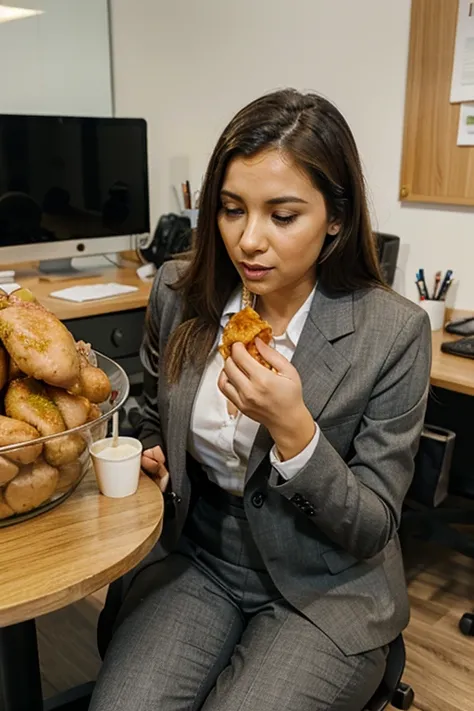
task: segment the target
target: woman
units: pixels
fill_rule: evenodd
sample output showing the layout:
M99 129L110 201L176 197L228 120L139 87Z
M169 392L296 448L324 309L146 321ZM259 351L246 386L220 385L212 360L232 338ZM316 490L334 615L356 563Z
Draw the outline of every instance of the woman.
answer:
M158 272L151 296L143 350L146 404L142 421L143 470L158 480L168 500L163 534L153 562L135 576L121 610L118 627L108 651L91 706L92 710L233 711L361 711L383 678L388 645L408 623L408 601L397 532L402 504L413 474L413 460L423 422L430 371L430 331L425 313L384 286L377 261L359 158L351 132L338 110L322 97L286 90L262 97L236 115L217 142L203 187L196 248L189 261L168 263ZM273 348L257 340L258 351L273 369L264 368L237 342L225 364L217 349L226 323L241 308L243 286L253 294L255 310L273 327Z

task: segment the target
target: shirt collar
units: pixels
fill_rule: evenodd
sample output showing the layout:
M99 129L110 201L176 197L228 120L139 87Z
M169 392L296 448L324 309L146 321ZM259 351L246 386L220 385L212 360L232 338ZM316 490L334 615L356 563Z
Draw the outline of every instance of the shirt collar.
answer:
M227 302L222 313L221 318L220 324L223 329L231 317L231 316L240 311L242 307L242 290L239 285L234 291Z
M290 321L287 327L285 334L283 334L282 338L288 338L295 349L297 345L302 332L315 295L316 287L314 287L312 291L303 304Z
M316 291L316 285L306 300L290 321L284 334L277 338L282 339L288 338L295 349L300 337ZM238 287L232 294L225 306L222 314L220 324L223 329L231 317L231 316L241 310L242 306L242 300L241 287Z

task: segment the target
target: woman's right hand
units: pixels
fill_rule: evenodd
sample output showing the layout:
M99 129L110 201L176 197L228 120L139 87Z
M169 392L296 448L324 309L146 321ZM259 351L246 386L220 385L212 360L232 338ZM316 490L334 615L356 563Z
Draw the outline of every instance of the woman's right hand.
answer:
M165 457L160 446L156 446L146 450L142 453L141 464L142 470L151 478L156 481L163 494L167 487L169 480L169 473L165 465Z

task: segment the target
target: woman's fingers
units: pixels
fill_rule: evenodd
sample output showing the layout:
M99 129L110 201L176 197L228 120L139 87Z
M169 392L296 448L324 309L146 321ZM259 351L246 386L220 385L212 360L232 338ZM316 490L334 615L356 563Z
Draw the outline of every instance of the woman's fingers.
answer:
M148 473L153 476L163 477L168 472L164 464L153 459L148 456L145 452L142 456L141 465L144 470Z
M165 457L161 447L158 445L148 449L143 452L143 455L160 463L165 465Z
M229 379L225 370L222 370L218 380L218 386L221 391L224 395L239 411L243 412L243 404L238 390L235 386Z
M165 471L164 475L159 478L157 482L160 489L163 494L165 492L169 482L169 473L165 470L163 471Z
M256 346L259 352L266 362L278 373L288 376L293 373L293 367L289 361L281 354L276 349L269 346L263 341L257 337L255 341Z
M234 386L239 392L244 392L250 383L248 374L244 371L235 363L234 359L231 356L225 360L224 371L228 379Z

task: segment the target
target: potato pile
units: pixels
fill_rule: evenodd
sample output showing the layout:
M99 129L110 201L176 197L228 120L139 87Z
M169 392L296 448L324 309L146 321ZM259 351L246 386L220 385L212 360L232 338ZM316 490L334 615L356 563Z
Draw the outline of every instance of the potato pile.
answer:
M0 416L0 447L22 443L32 443L0 456L0 519L32 510L48 500L56 491L65 492L81 473L80 456L86 448L86 442L80 434L66 431L96 419L102 414L98 404L109 398L111 387L107 374L89 362L90 346L82 342L76 343L72 335L56 316L39 304L30 290L21 288L8 295L0 289L0 390L3 395L3 412ZM34 442L43 436L66 433L44 444Z

